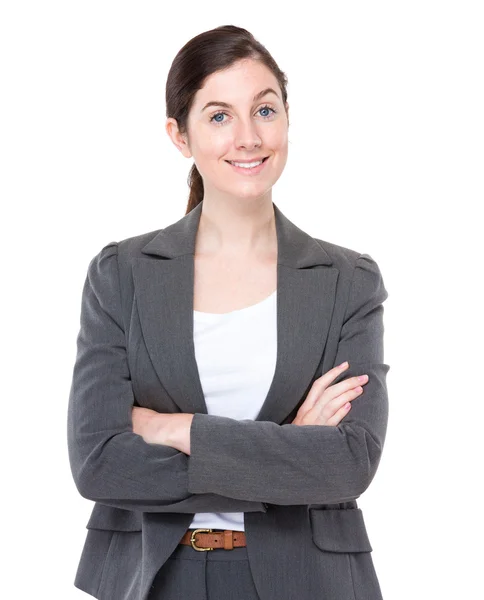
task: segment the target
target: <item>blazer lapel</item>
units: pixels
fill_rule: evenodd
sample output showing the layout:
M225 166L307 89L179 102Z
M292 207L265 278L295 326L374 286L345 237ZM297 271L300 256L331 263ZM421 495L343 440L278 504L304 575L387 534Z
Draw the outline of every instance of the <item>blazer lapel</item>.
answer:
M195 241L203 205L203 201L178 221L161 230L140 250L145 256L133 259L133 275L136 300L143 336L155 370L163 386L183 413L208 413L195 356L193 335L194 265ZM334 305L338 270L332 264L330 257L318 242L291 222L273 202L278 242L277 285L277 358L274 376L266 397L256 420L280 423L292 412L311 385L324 350Z

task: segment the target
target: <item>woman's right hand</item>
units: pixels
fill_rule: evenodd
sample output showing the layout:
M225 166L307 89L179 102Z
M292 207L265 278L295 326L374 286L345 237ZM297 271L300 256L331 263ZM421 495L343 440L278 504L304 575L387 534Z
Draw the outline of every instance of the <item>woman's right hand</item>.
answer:
M366 378L360 381L358 375L330 386L332 381L349 367L348 361L339 366L335 367L314 381L311 389L292 423L298 425L316 425L337 426L351 408L351 402L363 392L362 386L368 381L368 375L362 375Z

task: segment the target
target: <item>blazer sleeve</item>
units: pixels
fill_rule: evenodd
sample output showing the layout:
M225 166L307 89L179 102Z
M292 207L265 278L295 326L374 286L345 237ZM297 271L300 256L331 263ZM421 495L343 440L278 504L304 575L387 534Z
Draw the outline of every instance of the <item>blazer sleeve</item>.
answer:
M214 492L241 499L284 505L343 502L356 499L368 488L378 468L386 435L388 416L388 402L386 375L390 367L384 363L383 334L383 303L388 296L379 267L369 254L360 254L356 260L334 366L348 360L349 366L333 383L367 372L369 377L361 395L352 401L352 408L337 426L279 424L269 421L236 420L221 416L195 413L190 430L191 452L188 465L188 490L193 493Z
M201 512L224 511L234 512L265 511L263 505L219 496L213 493L197 494L188 491L188 456L170 446L148 443L139 435L133 432L132 413L134 398L127 358L125 335L122 318L116 241L106 246L90 261L82 293L80 327L77 339L77 351L68 403L67 428L68 453L71 471L78 491L85 498L114 507L147 512Z

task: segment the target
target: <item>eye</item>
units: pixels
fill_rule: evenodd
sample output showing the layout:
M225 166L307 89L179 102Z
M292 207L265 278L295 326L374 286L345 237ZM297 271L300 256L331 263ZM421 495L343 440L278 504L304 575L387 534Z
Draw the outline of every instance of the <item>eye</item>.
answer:
M219 111L210 116L209 122L213 122L217 124L224 125L229 121L226 120L216 120L216 117L228 114L224 111ZM271 119L272 115L278 112L272 107L268 105L263 105L265 106L260 107L257 112L264 111L268 110L271 111L268 115L262 115L262 118L266 120Z

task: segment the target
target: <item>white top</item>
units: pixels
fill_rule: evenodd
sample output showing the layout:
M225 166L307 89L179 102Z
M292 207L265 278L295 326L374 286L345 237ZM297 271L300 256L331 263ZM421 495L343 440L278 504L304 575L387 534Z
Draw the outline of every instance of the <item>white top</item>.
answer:
M195 355L208 413L240 420L245 419L255 420L267 395L274 376L277 356L277 290L260 302L241 309L221 314L193 311ZM245 531L244 513L196 513L188 528L210 528L218 530L228 529L232 530Z

